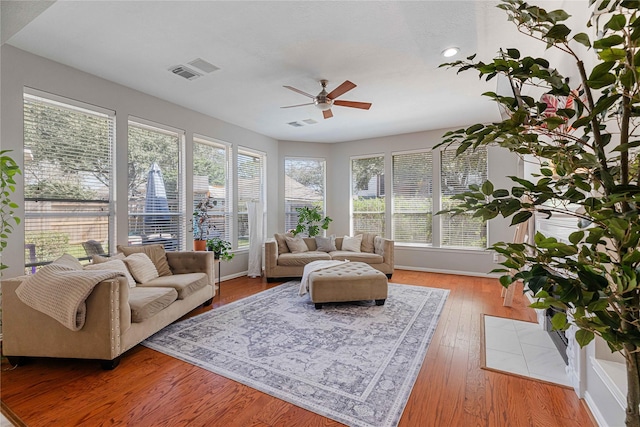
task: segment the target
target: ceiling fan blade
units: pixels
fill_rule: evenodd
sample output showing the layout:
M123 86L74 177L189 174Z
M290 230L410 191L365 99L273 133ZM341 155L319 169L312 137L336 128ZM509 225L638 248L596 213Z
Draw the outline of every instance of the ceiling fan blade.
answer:
M311 105L315 104L312 102L310 103L299 104L295 105L285 106L279 107L282 108L291 108L303 106Z
M303 95L313 99L316 97L312 95L298 89L290 86L282 86L288 89Z
M332 111L329 109L327 110L323 110L323 113L324 119L328 119L332 117L333 117Z
M351 101L335 100L332 105L335 105L347 107L356 108L368 110L371 106L373 104L369 103Z
M329 93L327 97L330 99L334 99L351 90L356 87L356 85L350 81L346 80L346 81Z

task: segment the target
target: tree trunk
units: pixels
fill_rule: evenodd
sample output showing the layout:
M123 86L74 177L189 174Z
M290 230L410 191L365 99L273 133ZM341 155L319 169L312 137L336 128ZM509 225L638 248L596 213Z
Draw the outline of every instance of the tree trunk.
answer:
M638 348L631 344L625 344L626 357L627 377L628 390L627 395L626 424L627 427L640 427L640 352L638 352Z

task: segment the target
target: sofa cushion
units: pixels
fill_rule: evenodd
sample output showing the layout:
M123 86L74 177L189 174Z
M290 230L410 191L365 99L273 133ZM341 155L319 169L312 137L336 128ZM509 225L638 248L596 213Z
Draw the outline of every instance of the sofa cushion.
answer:
M109 270L116 271L122 273L126 277L129 287L132 288L136 286L136 282L129 271L123 260L115 259L110 261L97 263L98 264L90 264L84 267L85 270Z
M52 262L52 264L64 265L65 266L71 268L75 270L82 270L83 266L75 256L68 254L64 254Z
M203 273L188 273L186 274L177 274L170 276L164 276L158 277L148 282L139 285L139 287L166 287L175 289L178 293L178 299L181 300L186 298L195 292L205 287L209 282L207 274Z
M131 320L135 323L139 323L150 318L174 302L177 298L178 292L172 288L136 287L129 290L129 304L131 308Z
M306 243L301 236L293 237L285 236L285 239L290 252L296 254L307 252L309 249Z
M290 251L287 245L285 237L292 237L294 236L290 233L282 234L284 233L276 233L275 232L274 237L277 243L278 250L278 254L289 253Z
M133 253L125 258L124 261L135 280L139 283L145 283L158 277L159 276L155 266L146 254L142 253Z
M166 258L166 254L164 246L161 244L152 244L154 245L126 246L118 245L117 250L127 256L136 253L144 253L149 257L155 266L159 276L167 276L172 274Z
M361 252L361 246L363 235L357 235L353 237L344 236L342 243L342 248L341 246L342 251Z
M332 236L326 237L316 236L315 239L317 247L317 251L325 252L329 252L337 250L335 243L335 235L330 235Z
M385 259L381 255L364 252L338 251L334 251L329 253L329 254L333 260L348 260L354 262L363 262L369 264L376 264L383 263Z
M361 252L372 253L374 253L374 242L375 238L377 235L376 233L360 232L356 232L355 235L362 235L361 250Z
M330 260L331 258L329 254L325 252L311 251L296 254L290 253L279 255L277 263L281 266L303 266L313 261L320 260Z
M119 252L111 256L106 256L94 254L92 257L92 262L93 264L97 264L107 262L114 260L123 260L127 257L121 252Z

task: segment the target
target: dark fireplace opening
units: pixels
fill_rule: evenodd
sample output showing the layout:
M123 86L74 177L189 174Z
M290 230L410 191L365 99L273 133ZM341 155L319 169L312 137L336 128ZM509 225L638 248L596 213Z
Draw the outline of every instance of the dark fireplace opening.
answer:
M568 340L564 332L565 331L553 330L551 320L554 315L559 312L565 312L561 309L552 307L547 309L545 315L545 328L561 355L566 365L568 365L568 358L567 354Z

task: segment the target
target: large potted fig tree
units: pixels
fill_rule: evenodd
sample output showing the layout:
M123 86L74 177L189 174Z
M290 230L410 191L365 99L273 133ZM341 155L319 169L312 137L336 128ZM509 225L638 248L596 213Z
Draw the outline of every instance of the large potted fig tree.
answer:
M596 31L576 32L564 25L569 15L563 10L548 11L519 0L505 0L499 5L522 33L564 53L580 78L568 81L547 59L526 56L515 49L502 49L493 60L482 62L472 57L445 65L461 71L476 70L482 79L490 80L500 74L507 77L513 90L510 95L484 94L499 103L507 114L502 122L475 125L446 133L441 147L455 148L459 154L481 146L496 145L540 162L540 172L531 178L512 177L512 188L495 188L489 181L458 197L460 204L448 213L472 212L487 221L499 215L510 218L513 225L529 220L534 215L555 215L560 213L574 217L579 227L565 243L537 232L533 242L524 244L498 243L491 247L504 256L501 282L505 288L520 278L534 294L536 308L558 307L571 314L557 313L552 321L556 329L567 329L570 323L578 327L575 338L582 347L600 335L613 351L621 352L626 361L628 391L627 395L626 426L640 427L640 222L638 209L640 205L639 131L640 117L640 2L617 0L590 1L593 11L588 27ZM544 89L543 97L525 96L529 85ZM585 32L596 34L593 40Z

